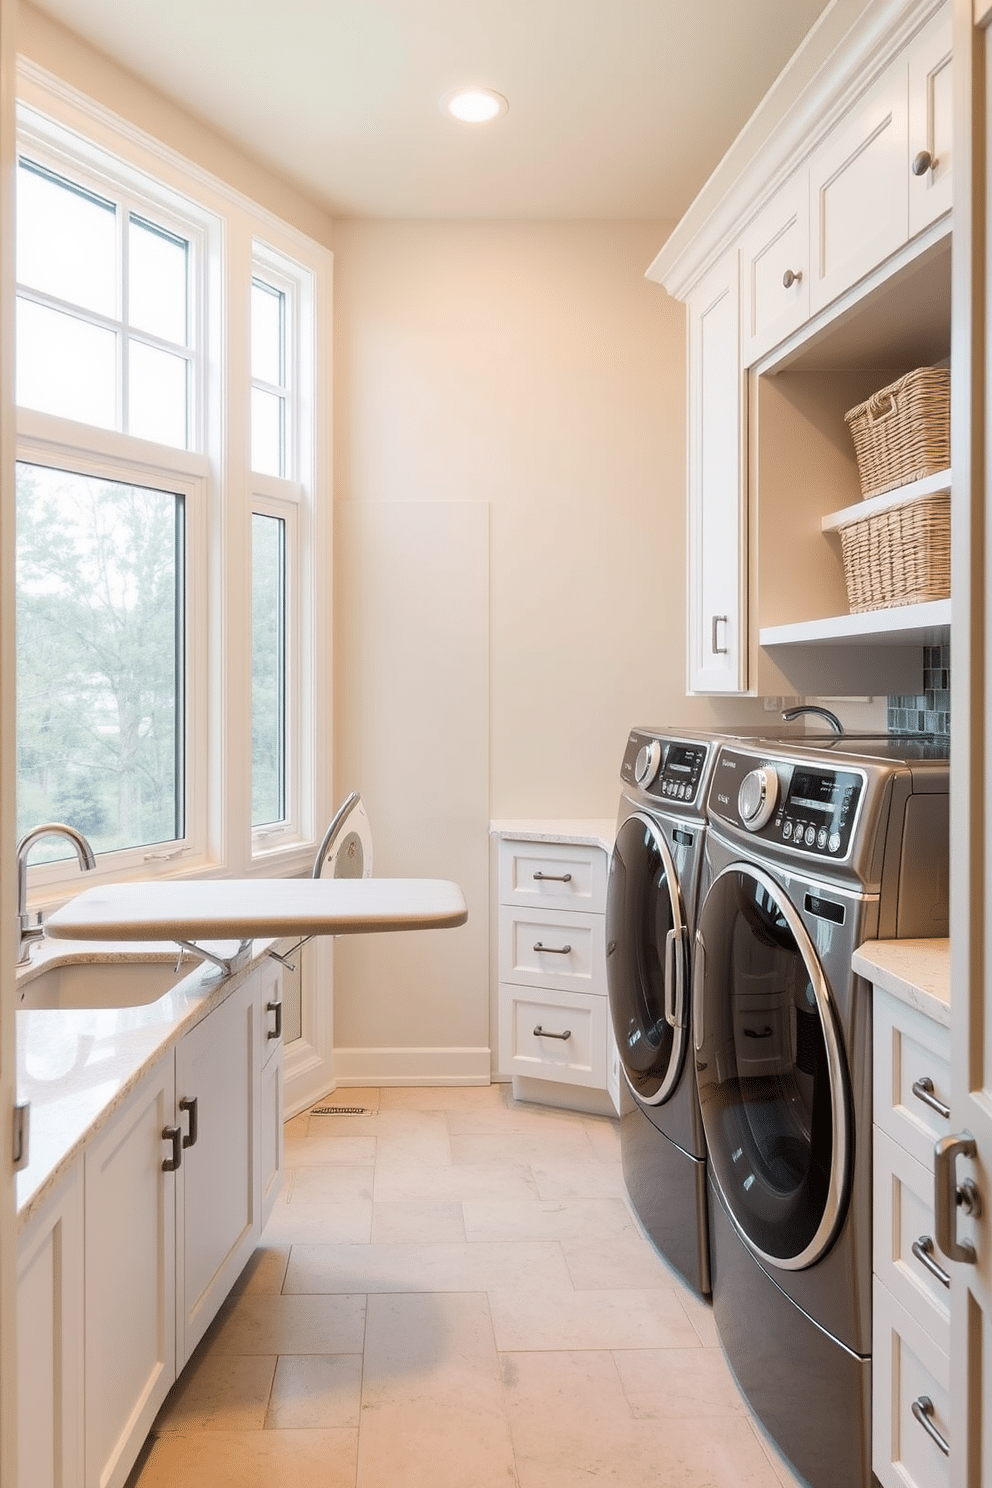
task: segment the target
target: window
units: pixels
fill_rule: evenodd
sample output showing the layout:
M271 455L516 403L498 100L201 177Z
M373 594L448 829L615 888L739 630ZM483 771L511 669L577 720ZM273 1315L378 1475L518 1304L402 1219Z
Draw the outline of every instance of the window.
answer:
M22 154L18 167L17 280L17 400L20 405L182 449L190 448L193 359L190 330L190 239L134 210L123 196L111 198Z
M46 820L66 820L86 833L97 853L97 875L295 873L308 866L328 807L326 676L313 663L319 599L329 589L323 533L329 493L317 424L317 299L330 285L326 251L61 85L54 91L33 74L19 108L17 287L18 574L18 827L22 833ZM33 900L75 888L78 868L55 841L37 846L29 878Z

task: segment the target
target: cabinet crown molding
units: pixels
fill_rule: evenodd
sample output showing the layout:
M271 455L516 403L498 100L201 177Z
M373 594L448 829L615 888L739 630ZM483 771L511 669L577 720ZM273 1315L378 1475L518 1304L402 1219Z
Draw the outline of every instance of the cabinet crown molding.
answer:
M675 298L683 301L785 180L802 164L864 89L887 67L946 0L869 0L832 0L720 162L645 273L648 278L659 283Z

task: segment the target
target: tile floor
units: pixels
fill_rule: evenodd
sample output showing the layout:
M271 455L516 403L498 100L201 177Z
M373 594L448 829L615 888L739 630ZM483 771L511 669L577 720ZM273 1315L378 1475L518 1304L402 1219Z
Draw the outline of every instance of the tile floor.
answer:
M599 1480L619 1488L802 1488L750 1415L722 1356L709 1307L689 1290L648 1244L627 1206L620 1168L617 1122L514 1102L509 1085L486 1087L339 1091L325 1103L367 1106L370 1116L300 1115L286 1124L285 1186L258 1250L164 1406L127 1488L468 1488L568 1488Z

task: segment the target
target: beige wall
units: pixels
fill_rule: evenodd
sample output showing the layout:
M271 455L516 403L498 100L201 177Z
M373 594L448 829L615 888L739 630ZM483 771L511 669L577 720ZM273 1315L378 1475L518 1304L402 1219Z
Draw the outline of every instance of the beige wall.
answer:
M489 817L614 815L620 757L633 723L767 719L756 702L724 705L684 697L684 310L643 277L667 230L659 223L337 222L335 230L335 794L357 787L367 802L376 838L376 873L430 872L458 880L469 898L470 922L463 930L432 936L428 954L416 937L368 939L336 944L335 1041L337 1073L347 1079L372 1079L400 1061L384 1049L417 1047L406 1067L452 1074L477 1068L489 1030Z
M21 0L18 24L18 53L167 145L323 245L331 247L332 219L325 209L281 177L253 159L210 127L153 89L37 9Z

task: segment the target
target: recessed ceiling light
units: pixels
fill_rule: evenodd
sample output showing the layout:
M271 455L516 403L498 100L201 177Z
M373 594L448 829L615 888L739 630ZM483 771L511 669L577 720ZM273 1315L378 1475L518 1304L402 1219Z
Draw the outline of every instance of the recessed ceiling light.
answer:
M487 122L506 112L508 108L508 103L505 97L494 90L486 88L458 89L446 95L441 101L442 110L462 122L475 123Z

